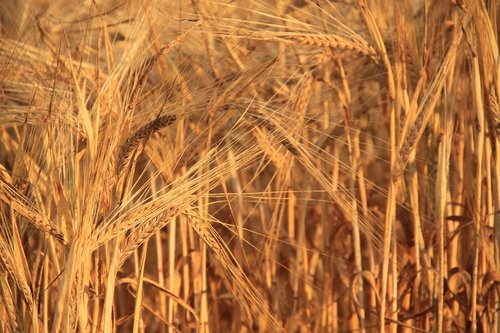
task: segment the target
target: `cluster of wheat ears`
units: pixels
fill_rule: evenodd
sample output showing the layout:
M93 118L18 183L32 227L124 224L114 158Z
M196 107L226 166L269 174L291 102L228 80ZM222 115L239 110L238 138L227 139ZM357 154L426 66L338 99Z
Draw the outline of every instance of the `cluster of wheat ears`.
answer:
M500 77L498 0L271 0L87 0L1 0L0 5L0 332L500 332Z

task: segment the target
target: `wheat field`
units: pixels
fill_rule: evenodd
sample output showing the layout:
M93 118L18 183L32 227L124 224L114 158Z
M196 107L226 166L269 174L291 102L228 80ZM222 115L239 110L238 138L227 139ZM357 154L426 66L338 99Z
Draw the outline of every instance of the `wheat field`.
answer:
M0 9L0 332L432 332L500 332L500 113L499 0L171 0L1 0Z

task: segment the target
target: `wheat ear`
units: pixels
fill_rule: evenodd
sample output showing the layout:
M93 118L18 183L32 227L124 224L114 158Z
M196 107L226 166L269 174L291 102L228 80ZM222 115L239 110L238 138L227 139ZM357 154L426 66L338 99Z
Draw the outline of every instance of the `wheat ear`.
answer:
M0 200L4 201L5 203L10 204L15 211L26 218L32 226L41 231L51 235L63 244L67 244L68 242L63 233L47 218L40 213L33 207L29 204L27 199L14 187L5 181L5 180L0 173Z
M117 196L120 200L124 190L124 184L127 172L130 168L131 161L134 154L140 143L146 140L150 135L171 124L176 120L176 115L164 115L166 116L161 116L143 126L130 137L125 142L122 146L118 157L117 170L118 179L117 186L118 191Z
M138 130L130 137L129 137L121 147L118 159L118 168L117 172L119 176L123 171L130 161L132 154L142 140L147 139L150 135L171 124L176 120L176 115L164 115L166 116L161 116L150 122L145 125Z
M365 41L359 38L347 38L336 35L314 34L296 34L284 36L286 39L298 44L320 48L330 47L328 48L347 50L351 50L368 57L378 64L379 60L379 56L375 49Z
M15 283L17 287L21 292L22 297L26 303L30 311L28 312L32 313L34 308L34 303L31 289L28 282L27 278L21 274L21 271L17 267L14 256L9 246L5 240L0 236L0 258L1 268L3 265L4 270L11 276Z
M194 28L202 22L198 21L187 30L176 38L170 42L166 45L162 46L158 52L144 61L140 68L140 71L137 76L137 82L130 94L128 105L128 109L134 109L137 102L137 99L148 76L154 66L162 55L169 52L171 50L176 46L181 43Z

